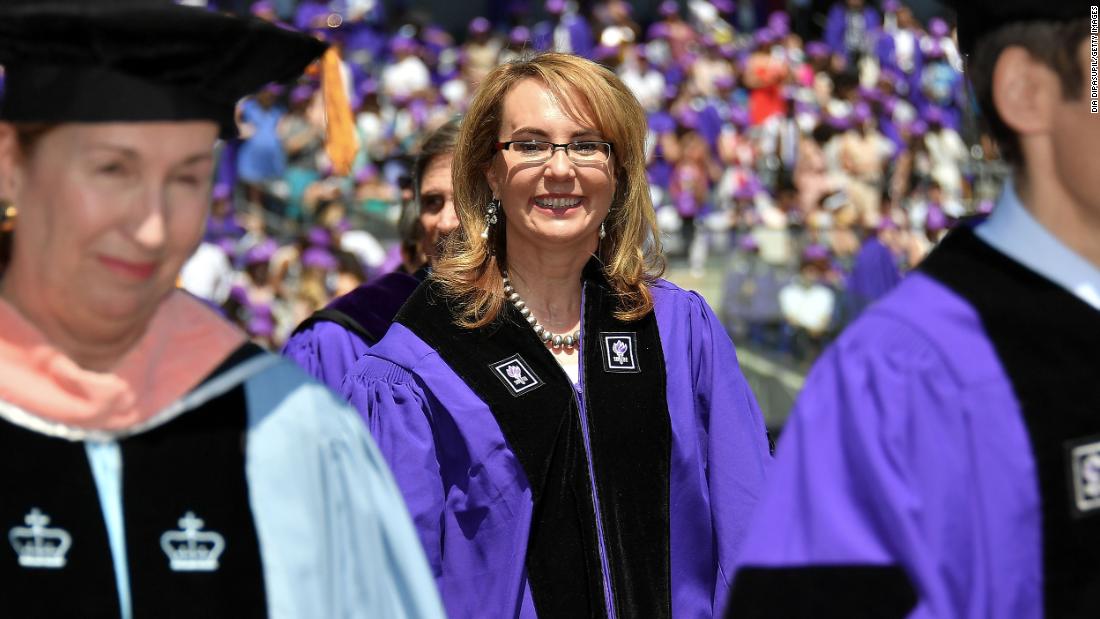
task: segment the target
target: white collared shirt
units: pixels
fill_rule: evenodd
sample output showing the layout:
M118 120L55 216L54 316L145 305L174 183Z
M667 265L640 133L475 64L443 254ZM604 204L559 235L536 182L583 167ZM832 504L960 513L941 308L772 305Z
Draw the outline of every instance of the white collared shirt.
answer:
M1014 260L1067 290L1095 309L1100 310L1100 269L1072 250L1039 223L1021 203L1010 178L1005 184L997 205L987 220L976 227L975 232L982 240Z

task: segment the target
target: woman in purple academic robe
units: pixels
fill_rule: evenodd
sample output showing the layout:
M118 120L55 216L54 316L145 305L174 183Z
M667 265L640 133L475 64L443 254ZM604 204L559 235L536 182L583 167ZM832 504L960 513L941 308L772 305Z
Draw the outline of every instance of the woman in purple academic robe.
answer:
M383 340L356 363L344 381L344 393L367 420L394 472L417 526L450 617L710 617L725 604L730 568L744 540L745 524L762 488L771 454L762 415L740 370L732 343L704 299L657 277L662 265L644 161L645 113L613 72L573 55L546 53L529 60L499 66L482 82L463 124L454 155L455 202L461 224L429 279L414 293Z
M455 119L443 125L425 139L414 166L415 217L402 216L409 222L402 226L402 253L406 255L402 268L371 281L334 300L298 326L283 348L282 354L295 362L313 377L338 392L350 366L385 334L397 312L419 284L438 252L442 242L457 226L451 187L451 161L460 120Z

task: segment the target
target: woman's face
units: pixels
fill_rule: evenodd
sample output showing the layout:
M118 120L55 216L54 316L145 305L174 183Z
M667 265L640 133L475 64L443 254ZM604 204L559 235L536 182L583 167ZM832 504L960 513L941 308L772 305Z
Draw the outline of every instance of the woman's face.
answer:
M600 223L607 217L615 191L615 180L612 170L614 151L607 162L578 164L570 161L564 149L558 148L547 162L539 163L522 162L516 152L505 150L497 153L487 173L487 178L494 195L500 199L506 222L509 253L518 247L529 247L543 251L571 253L581 251L586 255L595 249ZM516 84L504 98L499 141L535 140L561 144L579 141L609 141L596 129L590 113L581 107L582 119L574 120L561 107L547 87L535 79L526 79Z
M23 295L22 305L47 313L74 329L94 329L146 319L174 286L180 269L201 239L210 196L217 125L209 121L184 122L64 124L42 135L30 154L19 153L11 127L0 128L0 192L19 207L13 259L5 278L22 284L3 287L6 295Z
M430 263L434 262L439 253L443 240L456 229L459 223L454 206L451 172L452 168L452 154L445 154L433 158L425 169L423 177L420 182L420 210L419 220L423 234L421 242L421 251Z

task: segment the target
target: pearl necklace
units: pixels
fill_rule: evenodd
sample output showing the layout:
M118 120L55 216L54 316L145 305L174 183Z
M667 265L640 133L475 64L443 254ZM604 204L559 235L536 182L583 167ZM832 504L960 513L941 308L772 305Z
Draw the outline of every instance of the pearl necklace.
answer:
M580 331L578 330L571 334L566 335L554 334L542 326L532 314L530 310L511 284L507 271L503 276L504 292L508 300L512 303L533 329L542 342L550 344L555 348L573 349L580 345Z

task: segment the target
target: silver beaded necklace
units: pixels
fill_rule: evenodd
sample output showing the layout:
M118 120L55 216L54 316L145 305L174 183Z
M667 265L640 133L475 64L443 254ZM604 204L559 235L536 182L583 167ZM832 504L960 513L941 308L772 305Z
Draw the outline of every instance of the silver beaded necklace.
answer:
M580 346L580 330L567 335L554 334L542 326L532 314L530 310L511 284L508 274L506 271L503 275L504 292L507 299L513 304L543 342L551 344L555 348L573 349Z

